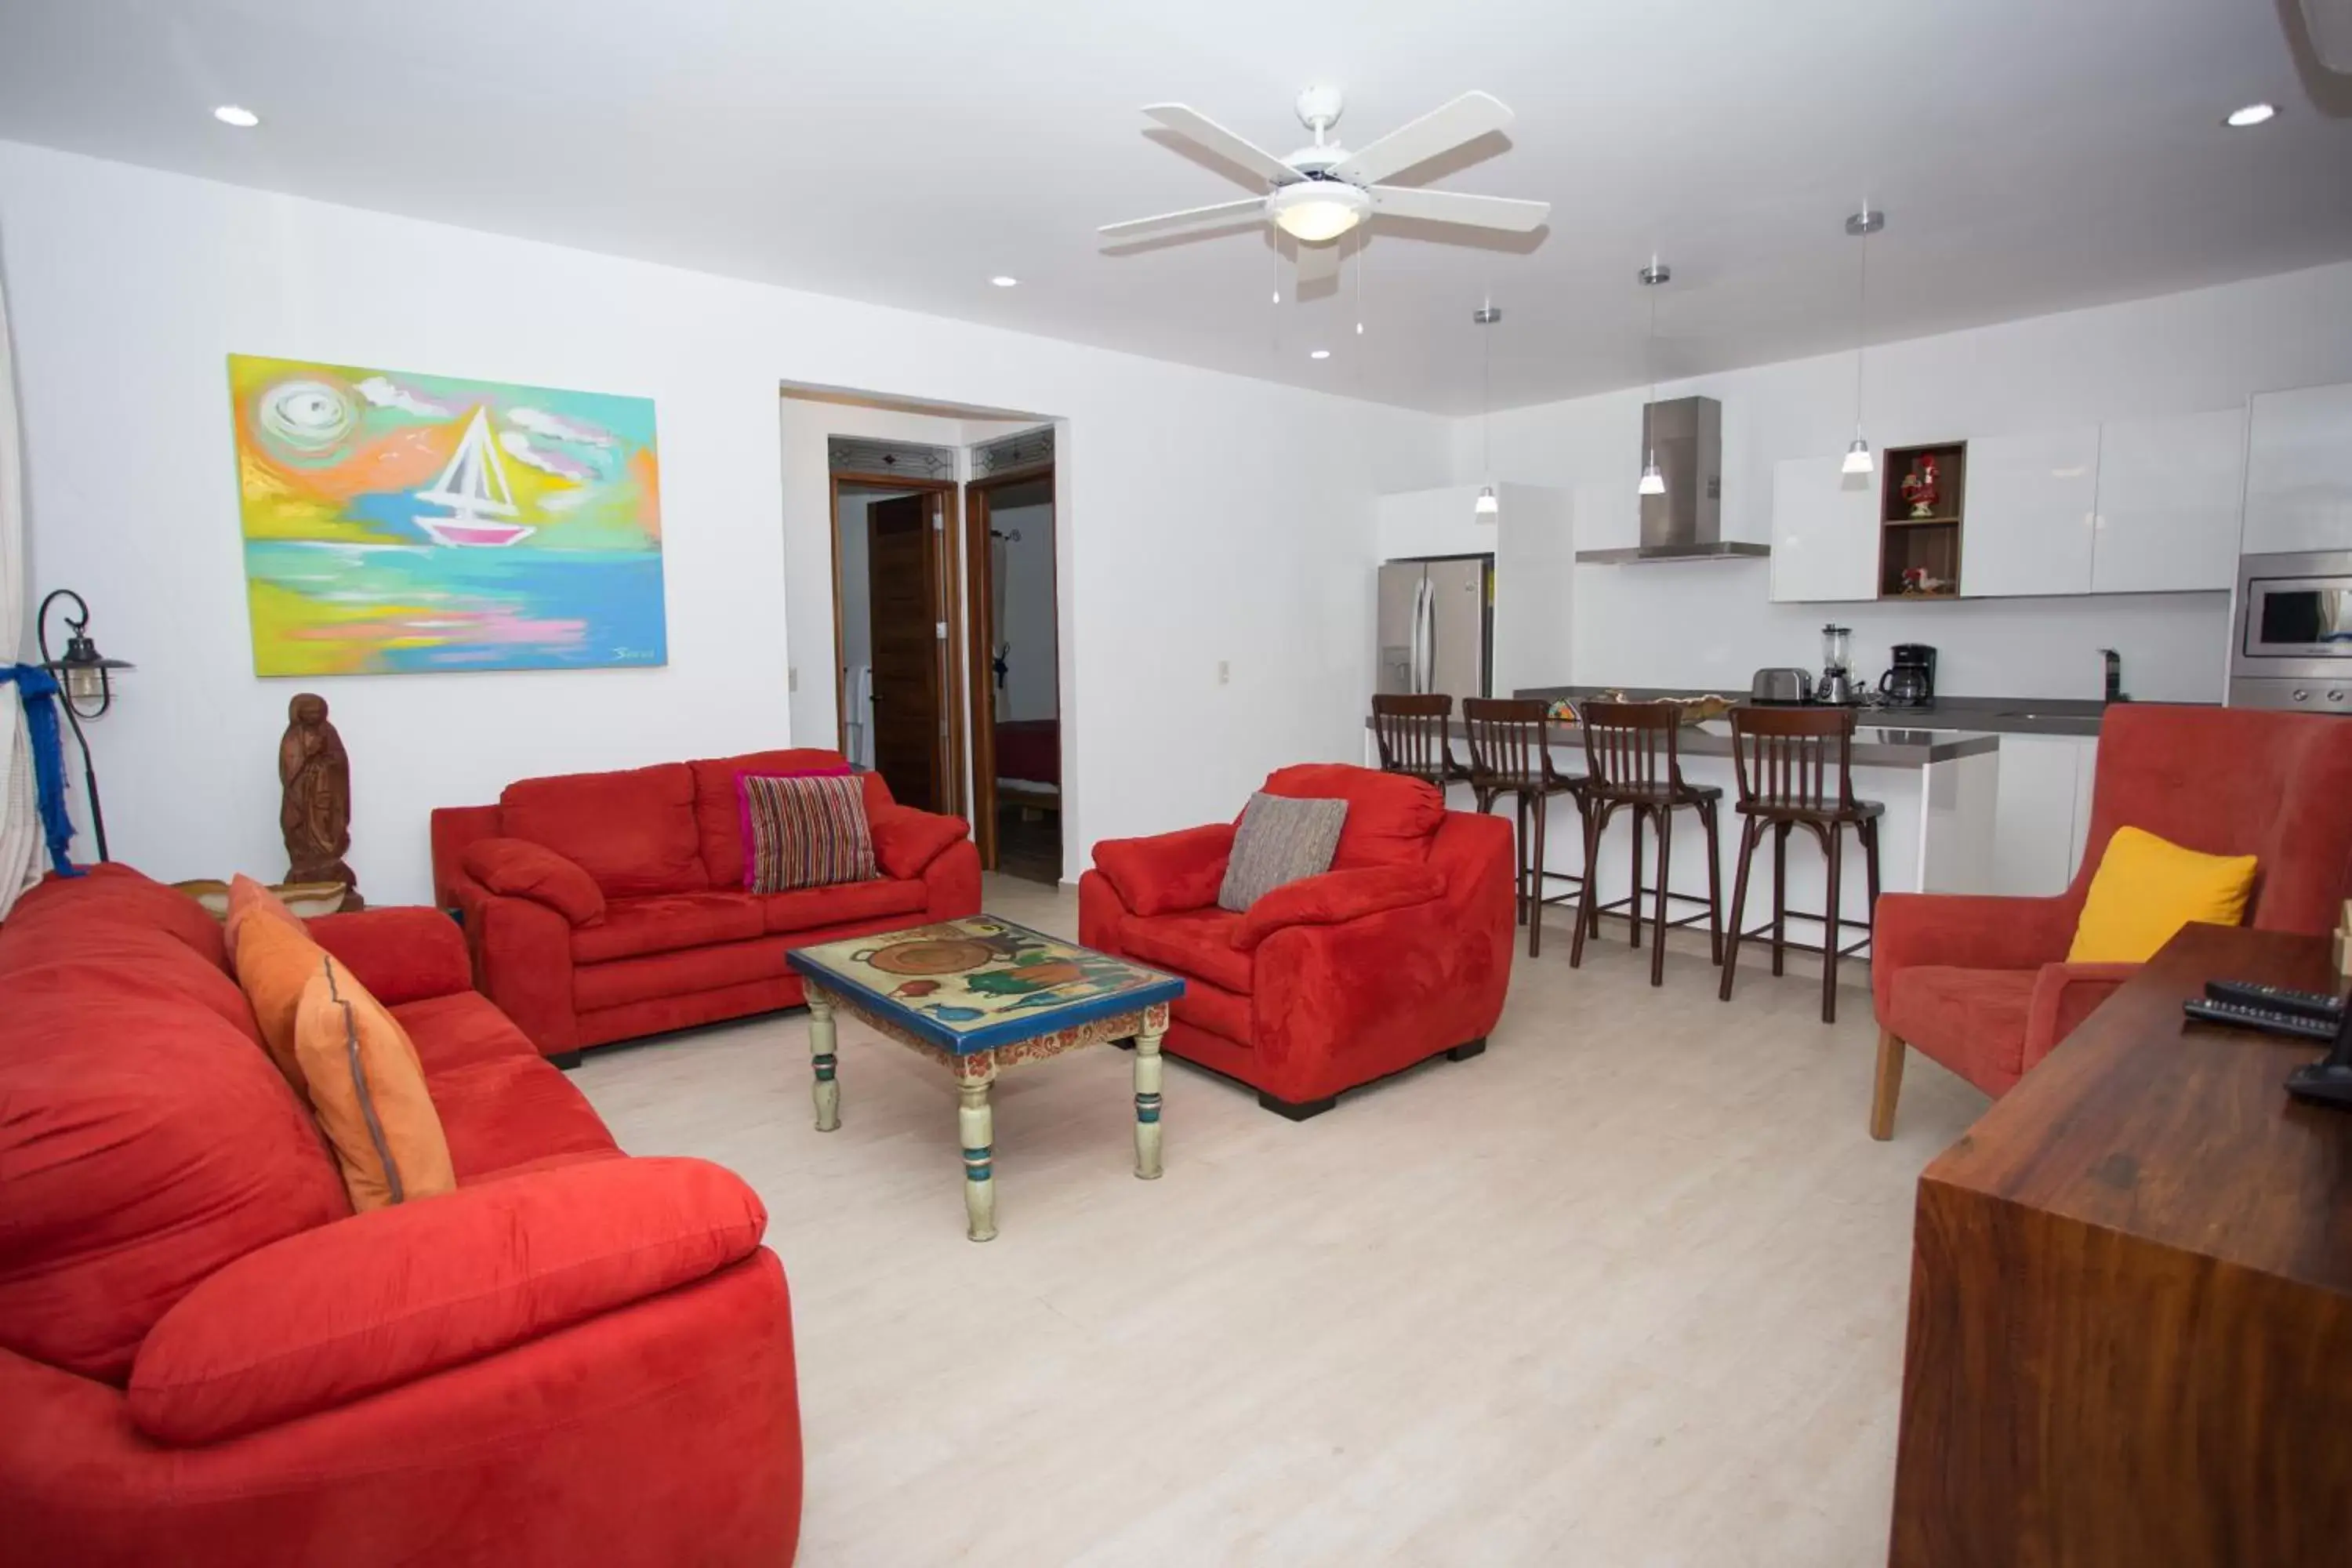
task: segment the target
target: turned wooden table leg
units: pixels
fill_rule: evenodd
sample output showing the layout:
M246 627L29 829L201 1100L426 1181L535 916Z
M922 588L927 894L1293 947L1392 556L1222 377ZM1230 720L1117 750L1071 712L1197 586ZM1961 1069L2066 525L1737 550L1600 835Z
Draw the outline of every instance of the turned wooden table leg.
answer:
M836 1077L836 1032L832 1004L811 991L807 999L809 1013L808 1034L814 1076L813 1091L817 1131L832 1131L839 1127L839 1088Z
M1158 1029L1147 1028L1136 1037L1133 1058L1136 1172L1138 1179L1157 1180L1162 1173L1161 1093L1163 1059L1160 1051L1164 1027Z
M992 1176L992 1111L989 1095L995 1072L992 1064L983 1078L960 1080L958 1121L964 1169L969 1239L980 1243L996 1237L994 1189Z

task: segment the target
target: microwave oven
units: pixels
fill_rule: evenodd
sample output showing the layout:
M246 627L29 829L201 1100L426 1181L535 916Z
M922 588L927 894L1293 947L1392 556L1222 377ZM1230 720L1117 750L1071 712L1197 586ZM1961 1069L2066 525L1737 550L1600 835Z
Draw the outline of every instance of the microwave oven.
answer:
M2249 555L2241 558L2230 668L2230 703L2233 706L2352 713L2352 551Z

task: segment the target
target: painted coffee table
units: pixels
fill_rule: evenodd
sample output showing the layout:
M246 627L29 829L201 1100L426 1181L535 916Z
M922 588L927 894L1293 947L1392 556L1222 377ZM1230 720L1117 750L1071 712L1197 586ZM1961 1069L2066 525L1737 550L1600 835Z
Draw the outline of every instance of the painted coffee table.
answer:
M786 960L803 978L807 994L816 1130L828 1132L840 1125L834 1010L844 1009L880 1032L942 1061L956 1077L970 1239L982 1242L995 1237L991 1087L1001 1068L1105 1042L1133 1038L1136 1175L1148 1181L1161 1175L1161 1038L1183 980L984 915L791 950Z

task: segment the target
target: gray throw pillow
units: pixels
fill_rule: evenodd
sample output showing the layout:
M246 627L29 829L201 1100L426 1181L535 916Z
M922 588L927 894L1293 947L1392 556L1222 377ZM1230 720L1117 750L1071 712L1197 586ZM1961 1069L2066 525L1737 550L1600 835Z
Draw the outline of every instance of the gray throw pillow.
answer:
M1217 901L1221 909L1244 913L1258 899L1286 883L1325 873L1330 867L1347 812L1346 800L1289 798L1259 792L1253 795L1241 819Z

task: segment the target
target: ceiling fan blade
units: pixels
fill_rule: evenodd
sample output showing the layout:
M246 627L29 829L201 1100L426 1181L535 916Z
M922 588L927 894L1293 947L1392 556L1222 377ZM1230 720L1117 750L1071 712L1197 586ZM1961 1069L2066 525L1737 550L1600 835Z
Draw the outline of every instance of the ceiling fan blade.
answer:
M1125 238L1264 214L1265 198L1252 197L1103 226L1097 231L1105 237Z
M1202 145L1224 159L1277 185L1296 183L1302 176L1278 158L1183 104L1146 105L1143 111L1149 118Z
M1376 185L1370 188L1375 216L1478 226L1520 233L1530 232L1547 221L1550 204L1546 202L1410 188Z
M1342 241L1335 240L1322 243L1299 242L1297 246L1296 282L1302 290L1306 286L1328 280L1337 276L1342 260Z
M1377 182L1508 125L1515 117L1509 109L1488 93L1473 90L1360 149L1334 167L1333 174L1361 184Z

